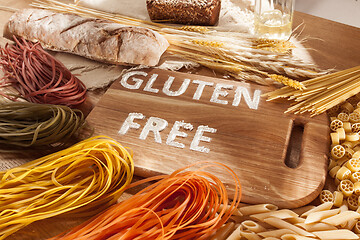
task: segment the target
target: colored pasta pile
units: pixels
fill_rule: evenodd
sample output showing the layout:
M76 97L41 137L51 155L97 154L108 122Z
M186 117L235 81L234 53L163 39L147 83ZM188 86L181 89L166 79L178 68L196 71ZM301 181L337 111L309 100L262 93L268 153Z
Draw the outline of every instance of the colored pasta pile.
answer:
M132 181L134 166L131 154L117 142L107 137L98 136L80 142L67 149L46 156L0 173L0 239L3 239L15 232L34 222L67 213L74 212L92 216L115 202L128 184Z
M224 165L219 163L197 163L192 165L178 170L169 175L157 176L138 181L129 186L129 188L144 183L149 183L155 180L159 180L135 194L130 198L123 201L113 206L106 211L95 218L75 228L69 232L52 238L53 240L90 239L94 240L113 239L133 240L134 239L150 240L161 239L177 239L181 240L192 239L207 239L229 219L233 212L237 209L241 196L241 191L239 179L233 171ZM214 167L227 172L233 179L234 192L233 201L229 203L227 188L218 178L207 171L205 171ZM189 167L193 167L197 166L196 170L190 171ZM228 206L226 209L222 206Z
M40 43L33 43L24 39L18 39L14 37L15 44L6 44L5 47L0 47L0 64L1 68L4 73L4 77L0 78L0 88L5 88L10 86L17 91L20 96L13 96L8 94L4 91L0 91L0 95L14 101L20 97L25 99L29 102L60 105L64 105L72 107L76 106L84 102L86 98L86 86L64 66L61 62L44 50Z
M356 95L340 105L338 105L329 111L331 121L330 126L331 131L330 135L331 139L331 148L329 166L328 168L329 174L334 180L337 187L336 191L323 190L320 196L320 200L323 202L333 202L335 206L339 207L346 203L351 210L357 210L359 206L360 186L360 138L359 134L360 128L360 95Z
M324 240L335 239L333 240L354 239L359 239L359 235L355 234L351 229L354 229L355 233L360 233L360 223L358 220L360 217L360 213L350 210L344 205L340 208L332 209L333 203L327 202L315 207L310 205L292 210L286 209L280 209L276 206L271 204L264 204L244 206L239 208L232 217L233 221L225 224L211 240L219 240L223 239L230 240L298 240L313 240L317 239Z
M0 148L7 148L11 145L23 147L42 146L51 146L65 143L79 131L85 124L85 119L83 113L79 110L60 105L40 104L24 102L12 102L8 103L0 104Z

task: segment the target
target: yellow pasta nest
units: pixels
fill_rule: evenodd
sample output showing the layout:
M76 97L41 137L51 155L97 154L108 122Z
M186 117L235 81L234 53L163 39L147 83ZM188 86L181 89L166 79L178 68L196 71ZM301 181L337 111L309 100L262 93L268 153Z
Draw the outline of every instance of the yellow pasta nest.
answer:
M0 172L0 239L4 238L33 222L69 212L79 212L92 215L114 203L133 178L134 166L131 153L114 140L104 136L98 136L83 141L63 150L27 163L15 168Z

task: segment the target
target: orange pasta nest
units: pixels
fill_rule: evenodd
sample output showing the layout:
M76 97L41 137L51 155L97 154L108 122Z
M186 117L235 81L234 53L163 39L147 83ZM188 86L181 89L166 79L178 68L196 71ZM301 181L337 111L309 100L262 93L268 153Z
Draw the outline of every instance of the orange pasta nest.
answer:
M169 175L153 177L136 182L129 186L129 188L156 180L160 180L145 188L130 198L111 207L105 212L75 228L66 234L61 234L51 239L53 240L57 239L66 240L75 239L79 240L84 239L88 240L103 239L142 240L149 239L206 239L210 236L225 223L237 208L241 197L241 191L239 179L231 169L220 163L198 163L191 166L202 164L197 171L189 171L188 167L180 169ZM229 202L227 190L225 186L218 178L204 170L210 167L216 167L229 173L234 179L234 187L233 202ZM223 206L229 206L225 209Z

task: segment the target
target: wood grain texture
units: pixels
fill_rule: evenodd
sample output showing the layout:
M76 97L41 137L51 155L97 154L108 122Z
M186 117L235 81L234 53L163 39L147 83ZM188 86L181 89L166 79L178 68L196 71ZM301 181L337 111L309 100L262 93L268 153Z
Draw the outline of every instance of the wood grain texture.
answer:
M342 70L360 65L360 28L358 28L329 20L296 11L294 15L293 28L301 24L302 24L298 31L303 30L298 39L304 39L303 44L308 50L317 65L323 69L331 69Z
M232 106L236 87L248 90L251 100L255 99L254 92L260 89L262 93L267 92L267 88L256 85L194 75L152 69L143 71L148 75L140 77L140 73L129 78L126 82L132 86L141 78L141 84L138 89L128 89L117 80L105 94L87 118L88 122L95 128L95 133L111 136L134 151L134 158L137 169L136 174L144 177L155 174L162 173L168 174L179 168L198 161L219 161L231 167L239 176L242 182L243 196L242 201L249 203L271 203L288 208L302 206L312 201L319 193L324 185L326 173L329 129L326 116L323 115L312 119L283 113L289 103L278 103L266 102L264 98L260 98L258 109L250 109L242 95L239 106ZM285 160L290 138L291 130L294 125L301 125L305 128L301 142L300 163L298 167L293 169L286 166ZM145 140L138 139L149 117L156 117L166 120L168 125L164 130L160 131L161 143L155 141L155 133L150 131ZM211 138L211 142L201 141L199 145L210 149L209 154L189 149L199 125L204 125L216 129L216 133L204 133L204 136ZM174 141L184 144L184 148L171 147L166 142L175 121L182 121L193 124L194 129L190 131L180 127L180 131L186 133L188 137L176 137ZM175 78L170 90L177 91L186 78L191 80L187 89L181 96L167 96L162 90L165 83L170 76ZM137 129L131 128L123 135L118 133L130 113L141 113L147 118L133 120L141 126ZM230 89L221 89L228 94L217 98L221 101L228 101L227 105L209 101L213 96L216 84L226 84L234 87ZM192 98L199 87L193 80L201 80L214 85L205 87L199 101ZM158 94L143 90L153 74L159 74L151 88L158 89ZM223 181L230 186L232 181L225 173L215 172Z

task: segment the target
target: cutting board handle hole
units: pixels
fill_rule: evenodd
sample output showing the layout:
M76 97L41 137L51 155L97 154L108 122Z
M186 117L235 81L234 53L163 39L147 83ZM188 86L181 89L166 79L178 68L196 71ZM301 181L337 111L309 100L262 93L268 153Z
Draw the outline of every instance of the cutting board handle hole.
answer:
M304 126L301 124L294 124L291 131L288 147L286 153L285 161L285 165L290 168L296 168L298 167L300 163L301 155L302 142L304 131Z

